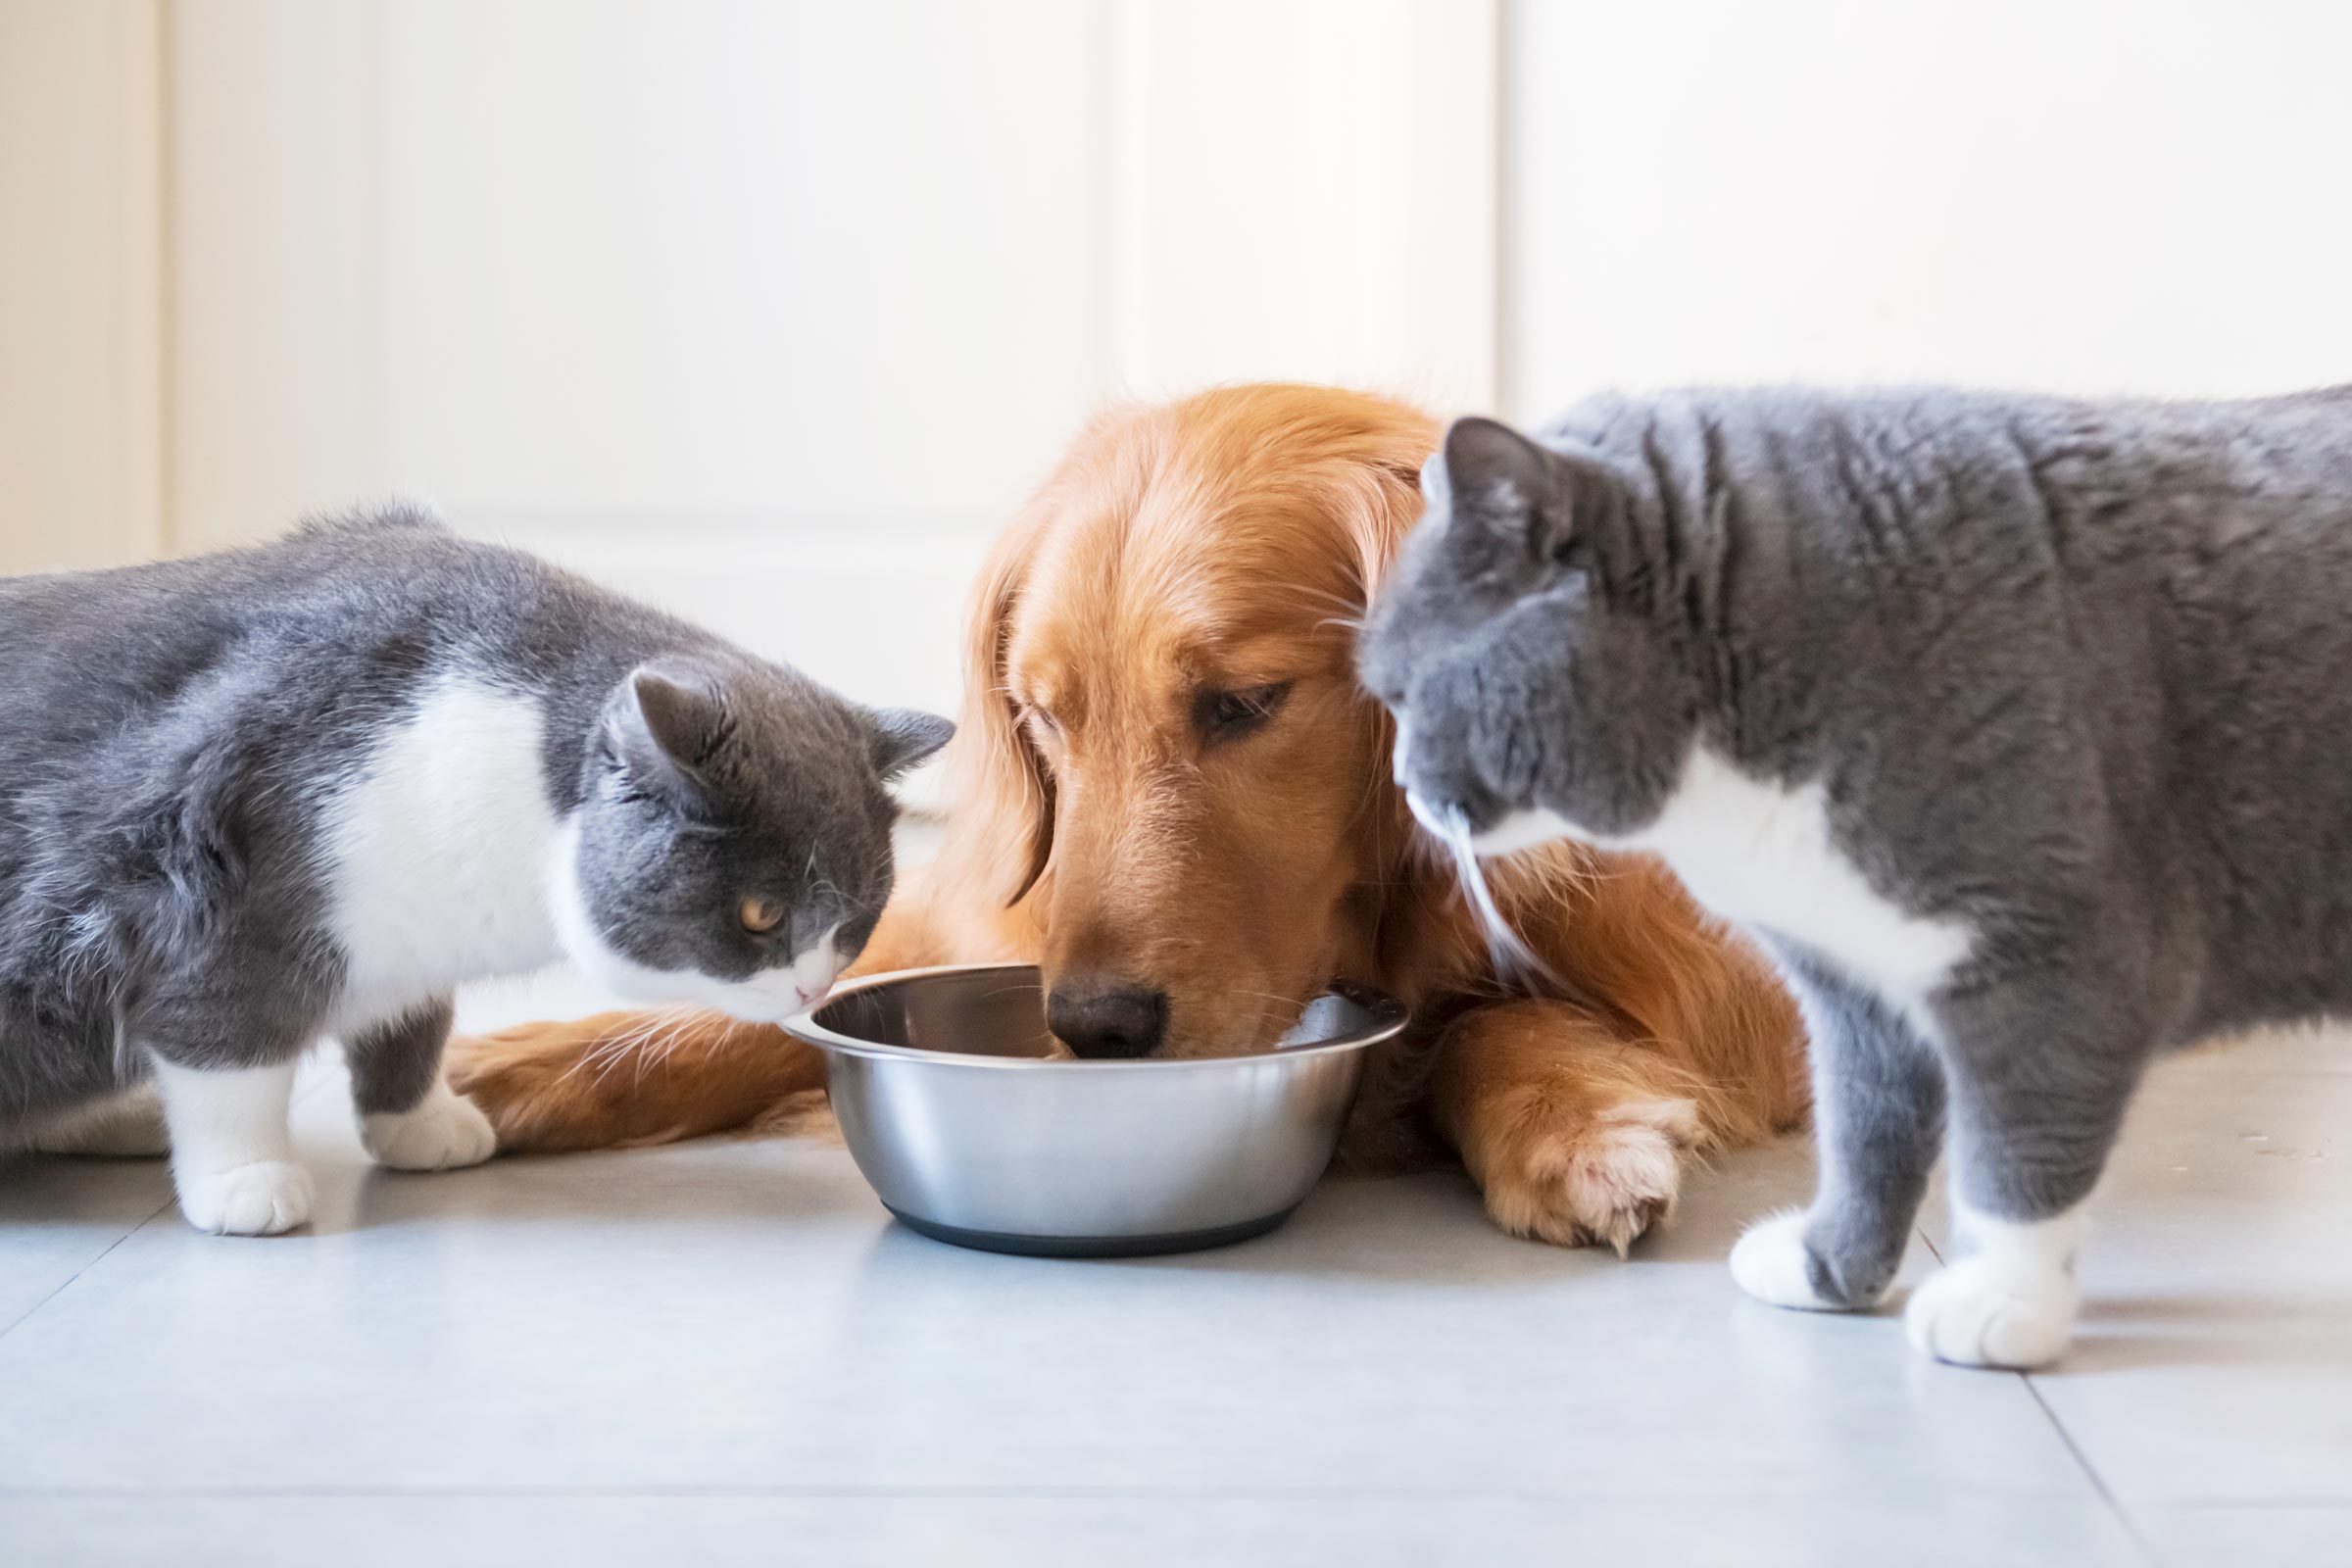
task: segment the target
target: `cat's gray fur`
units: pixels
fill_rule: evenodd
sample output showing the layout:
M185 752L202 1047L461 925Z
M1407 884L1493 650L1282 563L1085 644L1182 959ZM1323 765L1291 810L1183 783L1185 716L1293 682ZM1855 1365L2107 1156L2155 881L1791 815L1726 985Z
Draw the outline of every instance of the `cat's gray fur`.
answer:
M1943 392L1701 392L1586 402L1531 442L1489 420L1462 421L1430 473L1432 517L1408 541L1368 623L1361 667L1410 736L1398 772L1416 798L1482 830L1511 811L1538 808L1606 838L1652 820L1696 742L1759 780L1825 784L1832 840L1880 895L1909 914L1961 921L1976 935L1967 959L1929 1000L1934 1043L1895 1004L1821 959L1800 928L1760 932L1808 1006L1824 1133L1822 1193L1803 1236L1814 1291L1831 1304L1873 1300L1890 1280L1949 1116L1959 1188L1989 1212L2028 1222L2078 1204L2099 1175L2132 1086L2156 1050L2236 1027L2343 1011L2352 1002L2352 387L2255 402L2106 403Z
M323 1028L352 958L323 927L322 813L381 741L451 676L529 699L544 719L540 766L547 804L559 817L580 811L579 889L604 941L645 967L737 980L780 962L838 921L845 961L869 933L892 881L890 776L945 742L945 719L860 709L784 667L515 552L462 540L419 511L395 508L341 522L315 524L270 546L117 570L0 580L0 1140L143 1078L150 1054L194 1069L268 1065L303 1051ZM362 1112L406 1110L434 1084L451 1014L446 998L423 998L352 1043L355 1097ZM736 911L748 893L791 910L772 938L745 932Z

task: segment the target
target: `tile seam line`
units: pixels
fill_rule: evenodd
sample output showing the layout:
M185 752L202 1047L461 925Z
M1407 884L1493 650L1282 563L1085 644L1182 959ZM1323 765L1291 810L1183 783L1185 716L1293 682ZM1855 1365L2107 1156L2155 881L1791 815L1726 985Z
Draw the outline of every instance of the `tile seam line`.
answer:
M2164 1568L2163 1561L2131 1513L2127 1510L2045 1397L2033 1373L2021 1371L2012 1374L2022 1386L2111 1517L2115 1519L2138 1556L2154 1568ZM1939 1266L1946 1264L1944 1253L1923 1227L1915 1227L1917 1236Z
M13 1320L0 1328L0 1339L4 1339L81 1278L83 1274L100 1263L118 1248L177 1203L174 1192L163 1203L133 1224L99 1252L85 1261L71 1275ZM317 1078L289 1100L289 1111L317 1093L328 1079ZM0 1495L12 1494L5 1489L0 1489Z
M2164 1561L2130 1511L2126 1508L2050 1404L2033 1374L2021 1372L2017 1375L2105 1506L2143 1559L2157 1568L2162 1568Z
M281 1499L353 1500L511 1499L514 1500L747 1499L949 1499L1185 1501L1358 1501L1370 1498L1576 1506L1592 1501L1596 1492L1512 1489L1406 1489L1377 1486L1259 1488L1209 1485L1166 1488L1114 1484L1093 1487L862 1485L573 1485L366 1487L339 1486L188 1487L0 1487L0 1503L46 1501L181 1501ZM1969 1497L2080 1501L2079 1494L2036 1488L1970 1487L1964 1493ZM1766 1486L1755 1490L1711 1493L1714 1500L1747 1503L1780 1503L1790 1495L1785 1489ZM1662 1501L1681 1494L1629 1494Z
M172 1193L162 1204L134 1223L98 1253L89 1258L65 1280L5 1326L0 1326L0 1340L4 1338L39 1311L119 1247L176 1204L176 1194ZM289 1100L289 1111L316 1094L329 1080L317 1078ZM143 1159L118 1161L122 1163L147 1162ZM0 1496L9 1494L8 1490L0 1487ZM169 1156L159 1156L157 1162L163 1162Z
M51 1291L0 1329L0 1340L4 1340L19 1327L35 1315L118 1249L175 1203L176 1198L168 1198L163 1203L125 1230L98 1253L89 1258Z
M2241 1497L2211 1495L2192 1497L2168 1497L2154 1505L2167 1511L2180 1512L2257 1510L2268 1511L2306 1511L2328 1513L2352 1513L2352 1495L2339 1496L2303 1494L2285 1494L2277 1496Z

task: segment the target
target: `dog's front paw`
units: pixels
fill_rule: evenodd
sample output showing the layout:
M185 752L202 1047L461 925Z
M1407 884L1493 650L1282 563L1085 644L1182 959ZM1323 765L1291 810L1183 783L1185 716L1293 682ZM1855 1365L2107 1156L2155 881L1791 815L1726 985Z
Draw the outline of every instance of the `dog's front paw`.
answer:
M365 1115L361 1119L362 1142L377 1164L403 1171L436 1171L477 1164L488 1159L496 1150L497 1136L488 1118L468 1100L453 1092L445 1083L437 1083L421 1103L408 1112Z
M1489 1213L1504 1231L1564 1246L1608 1245L1623 1255L1637 1239L1670 1215L1678 1194L1682 1162L1702 1137L1697 1108L1690 1101L1677 1099L1622 1102L1588 1121L1566 1127L1527 1127L1485 1160L1484 1197Z
M2079 1302L2079 1289L2072 1268L2002 1255L1964 1257L1936 1273L1914 1292L1904 1313L1906 1334L1915 1348L1937 1359L1961 1366L2018 1369L2045 1366L2057 1359L2069 1342Z
M306 1223L312 1214L313 1189L308 1171L290 1161L263 1160L210 1172L175 1172L180 1206L187 1221L195 1228L215 1234L258 1236L277 1235Z

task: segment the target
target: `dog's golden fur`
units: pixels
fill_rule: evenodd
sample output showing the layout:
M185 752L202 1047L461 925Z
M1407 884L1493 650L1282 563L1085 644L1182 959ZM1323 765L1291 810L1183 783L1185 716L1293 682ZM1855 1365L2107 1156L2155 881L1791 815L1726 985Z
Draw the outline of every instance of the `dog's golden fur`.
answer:
M1711 926L1658 865L1558 846L1490 868L1501 909L1566 987L1539 997L1497 973L1446 861L1412 824L1388 777L1389 722L1352 678L1351 638L1371 587L1419 511L1416 474L1438 432L1423 414L1383 399L1304 386L1259 384L1110 416L1089 429L995 548L971 602L960 729L949 752L951 803L942 853L905 880L859 968L1014 957L1042 962L1047 975L1112 974L1166 993L1168 1055L1261 1048L1335 977L1394 992L1416 1009L1415 1038L1378 1064L1349 1130L1348 1152L1358 1165L1396 1166L1446 1147L1457 1152L1504 1229L1562 1243L1627 1244L1671 1207L1685 1155L1705 1146L1754 1141L1803 1118L1801 1038L1791 1006L1755 952ZM645 1019L613 1015L527 1027L461 1046L454 1071L514 1149L571 1149L650 1142L803 1115L822 1071L775 1029L703 1017L662 1036L662 1054L614 1073L574 1071L589 1053L611 1052ZM1268 721L1239 739L1203 739L1199 694L1279 686L1289 693Z

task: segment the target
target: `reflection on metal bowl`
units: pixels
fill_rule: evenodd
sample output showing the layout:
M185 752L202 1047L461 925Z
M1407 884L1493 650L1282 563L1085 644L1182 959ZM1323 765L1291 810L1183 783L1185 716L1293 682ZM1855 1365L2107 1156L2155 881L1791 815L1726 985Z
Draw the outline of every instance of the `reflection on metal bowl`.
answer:
M1212 1058L1080 1060L1062 1054L1046 1029L1039 974L1033 965L984 965L902 972L855 982L787 1026L791 1034L827 1052L830 1098L857 1164L893 1214L923 1234L973 1248L1046 1255L1098 1256L1178 1251L1241 1241L1279 1226L1328 1165L1371 1046L1395 1037L1407 1021L1404 1007L1384 996L1338 989L1314 1001L1279 1047L1251 1054Z

